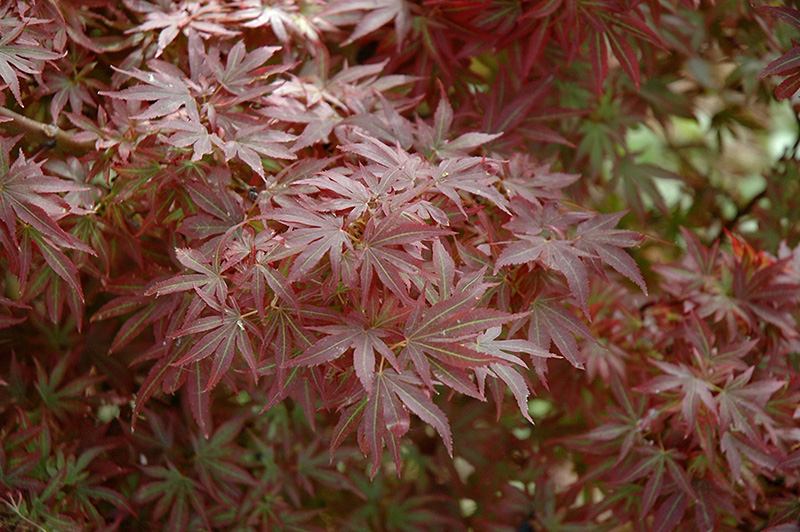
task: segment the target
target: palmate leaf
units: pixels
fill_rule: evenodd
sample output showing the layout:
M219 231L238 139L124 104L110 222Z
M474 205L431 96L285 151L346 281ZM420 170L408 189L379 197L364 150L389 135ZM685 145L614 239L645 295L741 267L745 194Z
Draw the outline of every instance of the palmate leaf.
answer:
M287 67L273 66L261 69L262 65L268 61L280 47L263 46L255 49L248 53L245 48L244 41L238 41L231 49L227 56L224 70L218 69L216 73L217 78L221 85L234 94L241 94L246 91L248 87L263 76L265 71L272 73L285 69Z
M366 113L359 113L346 119L345 123L357 126L365 131L370 137L379 139L383 142L399 144L404 149L409 149L413 143L414 126L411 121L401 115L391 102L387 100L383 94L377 93L382 108L380 112Z
M302 123L306 125L292 147L292 151L297 151L303 148L326 142L334 127L342 121L342 117L331 104L324 100L317 101L313 104L283 98L278 104L267 107L260 111L266 116L292 123Z
M637 245L643 240L641 236L631 231L613 229L624 213L590 216L556 212L552 203L547 203L542 210L525 201L512 201L512 207L517 215L505 226L513 231L518 240L512 241L503 248L495 267L495 273L503 266L518 264L538 263L548 268L561 272L567 280L568 286L588 317L588 273L584 262L594 266L599 258L636 283L646 292L644 281L634 260L621 249ZM575 239L566 238L565 232L578 221Z
M449 140L454 114L446 92L440 80L440 99L436 110L434 114L432 127L419 120L416 126L414 134L415 140L414 145L416 149L427 157L435 156L440 159L451 158L467 155L479 147L501 136L502 133L491 134L476 132L464 133L453 140ZM397 122L396 128L401 124Z
M69 492L69 497L65 497L67 506L77 514L78 512L99 519L100 513L98 503L103 501L131 513L135 513L127 498L115 490L108 487L109 478L127 472L126 468L110 463L102 455L116 446L112 443L108 443L86 449L77 456L71 453L67 454L59 450L57 462L53 464L53 468L58 468L57 472L47 474L52 481L41 495L42 500L47 500L56 490ZM64 530L72 530L71 527Z
M575 247L596 255L604 262L635 283L647 294L647 287L636 263L623 249L640 245L644 237L636 232L614 229L625 214L624 211L612 214L601 214L578 224L577 232L578 236L575 241Z
M72 112L78 114L82 113L84 105L95 108L97 104L95 98L98 91L107 87L99 80L94 79L88 75L97 67L97 62L87 63L78 73L48 70L43 73L48 92L53 94L49 109L52 117L59 117L68 102Z
M157 41L158 45L155 56L160 56L168 45L183 31L189 38L189 46L193 45L192 40L200 41L198 34L224 36L233 36L239 32L229 30L222 24L223 14L216 6L211 5L191 8L184 4L166 4L143 2L132 4L131 8L145 14L145 23L129 29L125 32L141 34L155 30L160 30Z
M588 306L588 294L589 288L586 268L581 259L594 257L591 253L581 250L571 240L562 240L534 235L518 235L519 239L512 242L504 248L496 264L496 269L508 265L538 262L549 268L561 272L565 277L570 289L587 316L589 315Z
M265 312L264 299L267 292L266 288L269 287L273 294L291 306L297 312L300 308L300 304L290 284L284 275L268 265L261 262L255 262L253 267L251 288L256 302L256 308L260 316L264 321Z
M284 491L285 487L274 483L267 483L246 491L235 509L235 514L238 523L247 523L247 530L263 530L293 532L326 532L326 530L318 525L320 510L316 509L308 510L296 503L291 503L284 498ZM310 474L319 472L320 476L325 475L327 471L323 464L319 466L302 463L296 467L306 473ZM312 485L307 478L303 478L304 484L308 486ZM233 510L227 515L234 515ZM342 480L347 479L341 474ZM341 482L337 487L341 488Z
M501 357L477 350L474 343L478 335L493 327L501 326L514 318L511 314L499 310L475 307L487 286L476 285L466 290L462 289L447 299L434 304L425 310L415 309L407 321L403 332L405 343L399 358L401 366L411 361L418 375L426 385L432 386L429 357L435 358L442 367L456 370L487 366L491 363L507 364L508 355Z
M451 231L425 224L405 222L400 214L393 214L383 219L374 217L369 220L364 231L357 254L360 265L360 275L362 295L362 304L366 303L374 271L384 285L403 301L409 304L414 305L402 280L408 276L421 274L421 261L407 252L396 247L411 244L418 244L423 241L451 234Z
M701 245L696 237L687 231L683 231L689 253L682 266L661 266L656 269L670 281L665 286L668 291L693 299L699 318L713 317L713 321L725 323L731 336L744 323L749 330L753 331L764 323L776 328L788 338L796 337L797 333L794 316L790 310L800 297L797 283L789 282L781 273L787 265L782 261L764 260L742 247L742 242L733 238L734 249L742 248L744 254L724 261L716 243L709 249ZM732 279L728 288L721 283L710 286L707 282L708 276L721 276Z
M449 454L453 454L451 430L446 415L436 406L428 395L419 388L420 382L412 377L399 374L390 368L375 375L372 394L346 409L335 429L331 449L335 449L343 440L345 436L357 427L359 445L364 453L370 455L372 460L370 475L373 479L380 465L384 444L388 447L397 467L398 475L401 471L401 460L399 450L399 438L408 431L410 424L409 411L433 427L443 440Z
M680 181L680 176L656 165L636 162L633 157L625 157L620 159L614 172L617 180L619 180L623 189L627 205L636 215L639 220L645 220L650 207L647 201L647 197L651 200L654 207L666 215L670 212L663 196L656 183L661 179Z
M574 315L564 309L561 301L557 298L540 297L531 302L528 332L528 336L531 341L545 349L549 349L551 342L555 344L562 356L577 368L583 368L583 358L579 351L577 342L574 335L596 342L589 328ZM537 360L533 359L535 365Z
M71 210L71 206L57 194L62 193L81 192L89 189L65 180L43 174L42 163L27 160L22 153L9 165L10 151L16 139L7 139L2 145L0 172L0 227L12 242L16 243L16 226L18 220L30 225L55 245L94 254L91 248L58 226L57 221Z
M665 362L653 361L656 366L667 374L658 376L635 389L656 394L680 388L681 395L682 413L689 429L693 429L701 401L713 416L717 417L717 408L712 394L713 384L701 378L690 368L682 364L678 365Z
M300 355L288 361L287 366L309 366L321 364L338 358L348 350L353 348L353 362L355 373L368 394L373 392L372 383L375 370L376 354L391 362L394 367L398 367L397 360L394 354L381 338L387 335L387 331L366 327L363 322L353 321L351 325L331 326L325 327L325 331L331 334L319 340Z
M239 12L237 17L244 21L243 26L250 28L269 27L281 43L290 44L292 39L291 34L296 34L304 37L315 43L319 40L318 29L303 14L294 11L295 6L287 4L264 4L258 0L247 0L238 7Z
M527 83L516 89L511 90L518 83L507 69L501 69L492 90L485 94L476 94L484 110L481 130L492 134L505 133L501 140L507 141L514 137L514 131L529 120L532 113L546 105L546 99L550 91L554 77L551 75L531 83Z
M192 436L192 447L194 451L193 465L201 484L212 497L219 498L225 497L236 498L240 496L243 489L252 489L257 487L261 484L244 468L242 458L245 454L245 450L234 442L243 429L244 420L240 417L227 421L218 427L208 439Z
M755 367L751 367L736 377L731 376L716 396L715 400L719 408L720 424L721 429L727 429L731 427L745 434L750 441L757 443L761 441L757 424L767 422L769 418L765 411L764 407L773 393L785 386L786 382L775 379L762 379L750 383Z
M762 442L756 442L742 437L738 431L725 430L719 441L719 449L724 453L730 469L731 479L735 482L741 482L743 475L746 477L751 475L752 465L743 465L749 461L763 471L774 471L779 463L776 453L772 451Z
M415 180L422 165L421 157L417 154L411 154L400 147L392 147L386 143L370 137L361 136L362 142L340 146L340 150L359 155L372 162L367 168L380 178L387 181L397 188ZM382 185L387 189L387 185Z
M137 69L127 71L114 68L118 71L144 83L118 91L101 92L102 95L125 100L155 102L133 118L144 119L159 118L174 113L183 107L190 120L196 123L200 122L198 106L189 86L184 82L185 75L174 66L159 60L152 60L149 64L152 71L148 72Z
M530 355L532 359L536 358L553 358L558 356L547 351L535 343L528 340L520 339L514 339L496 340L501 332L501 328L495 326L488 329L483 333L477 337L473 345L479 351L487 353L510 362L525 366L525 364L516 356L510 353L524 353Z
M59 226L58 221L74 209L57 194L81 192L87 189L71 182L43 174L42 163L27 160L21 152L15 161L9 164L10 149L17 139L5 139L0 147L0 210L0 238L12 268L22 286L26 286L31 266L33 243L50 268L69 289L69 302L77 317L78 327L82 324L82 308L84 297L76 266L62 250L71 249L95 256L94 250ZM59 292L60 282L51 282L47 294L51 301L49 307L51 319L58 319L65 295Z
M260 331L248 320L244 317L234 301L232 306L223 308L222 316L213 316L197 319L185 324L182 328L171 335L173 339L181 338L188 335L203 335L195 341L188 353L172 364L179 366L187 365L198 362L213 355L214 359L204 391L208 391L216 385L231 365L235 350L238 350L250 369L254 379L257 379L256 362L250 336L260 337Z
M59 323L62 319L65 303L68 307L73 316L77 316L76 323L78 331L82 330L83 307L84 303L80 298L80 294L69 288L64 280L60 277L54 274L52 270L42 269L40 274L33 281L30 286L33 293L41 286L46 283L47 285L44 296L45 303L48 315L53 323Z
M145 296L155 295L159 296L193 290L200 290L208 296L215 298L217 307L227 299L228 287L222 275L222 270L217 261L209 261L199 250L188 248L177 248L175 252L176 258L183 266L197 273L178 275L164 281L159 282L145 292ZM198 310L211 301L202 298L196 306Z
M518 195L527 202L538 207L542 206L544 201L559 199L563 196L562 189L578 180L581 175L551 171L549 164L540 164L527 153L514 153L510 158L507 164L501 166L501 185L507 196L511 198Z
M40 74L43 70L46 62L53 61L62 57L67 54L60 54L45 48L38 44L34 45L27 41L23 42L16 42L26 28L26 24L19 21L14 28L0 38L0 76L10 89L20 106L25 107L21 96L18 73L29 74Z
M78 411L81 406L80 398L85 394L87 389L103 380L102 376L83 375L70 380L65 379L71 366L76 360L72 357L65 356L60 358L48 374L37 359L33 360L36 370L36 381L34 385L43 403L51 414L62 420L68 420L68 413Z
M134 496L134 501L141 503L156 501L153 512L153 518L159 519L169 512L169 516L164 523L169 531L182 532L188 530L188 526L191 512L201 516L207 528L211 529L206 514L204 490L197 481L181 473L168 459L167 466L149 466L142 468L147 480L142 482Z
M751 315L745 318L751 328L762 321L781 329L786 338L797 337L796 322L793 315L788 309L800 300L800 285L790 282L785 282L781 277L786 265L783 261L777 261L762 267L755 266L749 258L743 256L743 260L737 261L733 269L732 293L735 299L736 312L740 314L747 313ZM734 239L734 247L738 241Z
M92 320L105 319L126 313L134 308L143 307L126 320L115 336L109 348L109 353L117 352L132 341L150 325L158 322L173 314L178 309L179 297L163 298L155 301L143 296L123 296L109 302L100 309L97 314L92 316Z
M239 199L224 186L213 187L213 185L202 183L193 182L186 185L186 189L194 203L201 210L198 214L185 218L179 227L179 232L189 237L203 240L225 234L228 230L244 221L244 210ZM219 239L210 239L209 242L214 243ZM203 249L209 248L212 244L206 244Z
M233 139L228 141L217 140L218 138L211 139L221 147L227 161L235 157L237 157L251 168L261 177L265 177L264 167L262 163L260 155L264 155L271 158L288 159L296 159L296 155L282 144L296 139L296 136L280 131L272 130L260 125L244 127L236 131Z
M361 181L357 180L351 175L346 175L337 169L321 172L314 177L297 181L297 184L304 184L311 185L319 189L332 193L334 197L322 199L322 205L326 209L332 211L349 210L346 221L350 224L367 212L371 201L376 199L376 191L366 186Z
M286 367L303 366L314 366L336 359L352 349L352 356L354 372L367 394L372 394L376 361L382 369L386 361L399 372L401 370L394 352L387 346L385 339L391 335L397 336L397 327L402 323L407 312L398 306L398 301L390 296L380 301L378 289L373 289L367 305L362 311L352 311L339 319L340 323L312 328L326 334L312 345L306 348L297 356L286 363Z
M497 190L494 185L499 179L494 175L489 173L483 163L483 159L478 157L464 157L462 158L449 158L440 163L433 175L433 179L435 183L433 188L443 194L456 204L460 210L464 213L463 202L458 192L465 192L488 199L495 205L505 211L509 213L509 203Z
M214 134L209 132L207 127L203 124L193 121L180 118L177 119L167 120L161 124L162 130L173 132L167 139L167 143L180 148L192 147L192 161L199 161L206 155L213 153L214 149L213 145L221 143L218 137Z
M660 449L647 445L643 445L635 448L640 456L639 461L629 461L615 471L616 481L621 484L630 483L643 478L647 478L641 500L640 513L642 517L648 515L654 504L667 488L667 477L678 486L680 493L695 501L698 497L689 477L680 462L686 457L681 453L672 449Z
M298 207L283 207L267 214L267 217L289 226L290 230L282 235L286 242L287 252L297 255L294 259L289 275L290 282L304 278L319 262L327 253L334 276L339 276L343 249L353 250L353 245L343 226L344 221L342 217L321 213Z

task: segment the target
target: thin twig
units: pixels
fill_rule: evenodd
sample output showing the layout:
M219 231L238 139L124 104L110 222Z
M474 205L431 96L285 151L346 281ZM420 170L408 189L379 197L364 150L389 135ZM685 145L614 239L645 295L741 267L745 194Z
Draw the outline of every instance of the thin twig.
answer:
M47 142L55 142L55 146L65 151L78 155L83 154L94 149L95 145L94 141L75 141L72 135L56 126L42 123L0 106L0 116L4 116L12 119L12 122L3 122L0 126L12 127L32 136L36 140Z
M727 230L733 231L735 227L742 219L744 217L749 214L759 201L767 196L767 190L766 188L752 198L746 205L738 209L736 215L731 219L727 221L724 225Z

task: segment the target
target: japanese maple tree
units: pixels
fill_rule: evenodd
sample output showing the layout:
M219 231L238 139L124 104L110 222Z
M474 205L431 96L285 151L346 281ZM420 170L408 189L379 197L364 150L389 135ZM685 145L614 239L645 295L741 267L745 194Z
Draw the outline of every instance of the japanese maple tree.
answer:
M767 123L798 89L798 9L728 0L544 0L513 2L373 0L107 0L11 1L0 2L0 528L11 530L420 530L797 531L800 518L800 224L797 217L797 142L775 157L758 151L759 168L736 166L736 152L766 135ZM687 123L706 130L690 142L680 135ZM771 93L771 76L787 76Z

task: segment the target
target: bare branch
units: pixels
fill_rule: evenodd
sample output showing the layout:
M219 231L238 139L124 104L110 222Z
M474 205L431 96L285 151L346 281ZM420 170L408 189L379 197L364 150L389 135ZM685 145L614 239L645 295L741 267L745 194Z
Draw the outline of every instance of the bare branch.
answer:
M72 135L56 126L42 123L0 106L0 115L13 119L9 122L3 122L0 126L11 127L30 135L36 140L44 142L51 142L55 141L55 147L59 148L67 152L78 155L83 154L94 149L95 145L94 141L75 141Z

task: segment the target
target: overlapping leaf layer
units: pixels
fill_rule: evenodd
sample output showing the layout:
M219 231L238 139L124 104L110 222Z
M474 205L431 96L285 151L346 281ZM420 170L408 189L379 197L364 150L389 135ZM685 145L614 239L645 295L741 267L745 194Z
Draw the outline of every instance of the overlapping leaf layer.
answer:
M788 75L776 95L788 98L797 88L796 48L766 66L759 36L774 15L798 28L796 9L769 7L758 13L733 1L710 7L697 2L549 0L526 2L407 1L62 0L0 3L0 528L12 530L615 530L797 530L800 452L797 308L800 303L800 254L793 196L769 188L740 209L734 196L735 216L721 223L705 208L709 190L692 157L675 148L681 167L669 169L639 159L625 136L637 123L669 130L675 117L691 114L675 101L700 102L714 81L702 74L715 54L749 56L768 75ZM737 106L754 92L757 69L748 63L720 92L735 94L710 121L721 131L754 122ZM758 251L735 233L753 211L767 249ZM685 255L651 244L640 250L646 231L685 243ZM775 166L776 182L797 185L792 153ZM664 181L681 183L691 207L664 198ZM707 238L729 229L725 246L707 245L682 225L696 225ZM690 89L674 82L674 73L685 70ZM774 212L759 212L759 199L771 200ZM745 37L730 36L741 23Z

